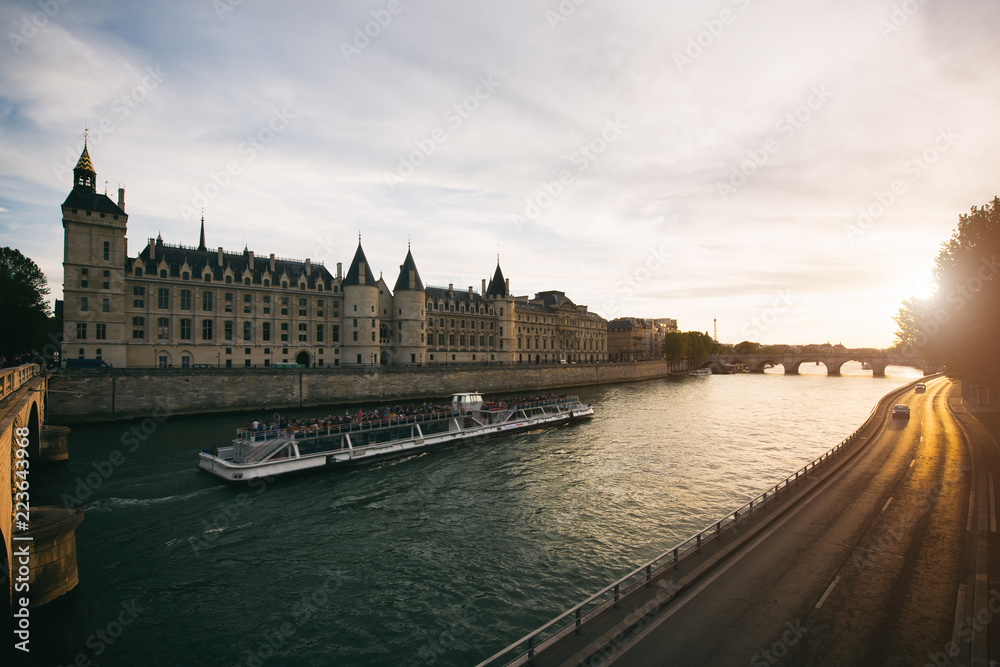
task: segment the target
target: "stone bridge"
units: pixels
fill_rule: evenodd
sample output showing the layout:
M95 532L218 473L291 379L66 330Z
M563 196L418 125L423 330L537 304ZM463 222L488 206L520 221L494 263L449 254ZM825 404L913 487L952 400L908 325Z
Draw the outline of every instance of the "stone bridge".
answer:
M77 585L75 528L83 519L82 510L57 507L40 507L30 501L43 481L44 465L68 458L67 443L68 428L45 425L48 378L38 365L29 364L0 370L0 480L0 531L3 537L5 566L9 574L11 607L17 636L20 621L28 622L25 608L40 606L70 590Z
M872 349L849 349L841 351L819 351L785 352L773 354L731 354L710 356L700 367L721 370L728 365L742 364L752 373L763 373L766 367L782 365L786 375L798 375L801 364L818 362L826 365L828 376L840 376L843 364L850 361L857 361L865 363L871 367L874 377L885 377L885 367L890 365L914 367L922 370L926 375L930 372L920 357L908 356L891 351Z

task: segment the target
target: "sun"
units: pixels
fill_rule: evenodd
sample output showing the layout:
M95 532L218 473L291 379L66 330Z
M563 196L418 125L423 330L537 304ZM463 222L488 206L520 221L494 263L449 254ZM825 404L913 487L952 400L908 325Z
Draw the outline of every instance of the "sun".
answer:
M907 293L914 297L922 300L931 298L935 294L937 286L933 276L928 272L915 275L909 283Z

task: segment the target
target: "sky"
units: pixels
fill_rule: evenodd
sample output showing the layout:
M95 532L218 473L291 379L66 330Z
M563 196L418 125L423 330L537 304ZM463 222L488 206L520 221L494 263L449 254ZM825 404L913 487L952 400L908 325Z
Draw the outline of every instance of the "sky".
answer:
M130 257L159 233L167 243L197 245L203 209L208 247L324 262L329 269L351 262L360 235L369 262L392 286L409 246L425 284L479 289L499 261L515 295L555 289L604 317L670 317L684 330L717 331L720 342L842 343L851 347L886 347L894 342L894 316L903 297L927 293L934 258L962 214L1000 194L1000 81L995 72L1000 59L1000 4L989 0L717 1L631 0L287 2L208 0L149 3L3 0L0 11L0 245L16 247L43 268L54 298L62 298L61 211L87 129L89 154L112 199L125 186Z

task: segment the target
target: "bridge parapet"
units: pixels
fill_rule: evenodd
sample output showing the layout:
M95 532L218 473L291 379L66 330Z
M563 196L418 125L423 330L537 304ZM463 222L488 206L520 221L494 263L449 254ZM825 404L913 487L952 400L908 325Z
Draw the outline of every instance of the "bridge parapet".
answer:
M41 368L36 364L26 364L20 366L0 369L0 401L17 391L23 384L39 374Z
M812 351L794 352L790 351L773 354L731 354L710 356L702 366L709 367L723 365L744 364L751 372L763 373L766 367L782 365L786 375L798 375L801 364L815 362L823 363L826 367L829 376L839 376L844 363L855 361L866 363L871 367L874 377L884 377L886 365L908 366L920 369L926 373L923 360L918 357L911 357L885 350L860 349L830 352Z

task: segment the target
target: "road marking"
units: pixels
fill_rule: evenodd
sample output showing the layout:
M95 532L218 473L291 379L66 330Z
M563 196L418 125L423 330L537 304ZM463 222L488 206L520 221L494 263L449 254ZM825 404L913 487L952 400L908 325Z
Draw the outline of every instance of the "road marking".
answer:
M894 498L890 497L888 499L880 511L880 512L884 512L889 506Z
M967 531L972 531L972 526L974 507L974 489L970 491L969 509L967 523Z
M966 593L966 584L960 583L958 592L955 613L955 618L953 627L952 646L959 646L959 629L963 627L963 623L962 618L964 614L964 610Z
M989 472L989 479L990 511L991 532L997 533L997 520L996 513L995 494L993 477L993 473Z
M816 610L817 609L821 608L824 603L835 587L839 581L840 577L839 575L835 577L815 606Z

